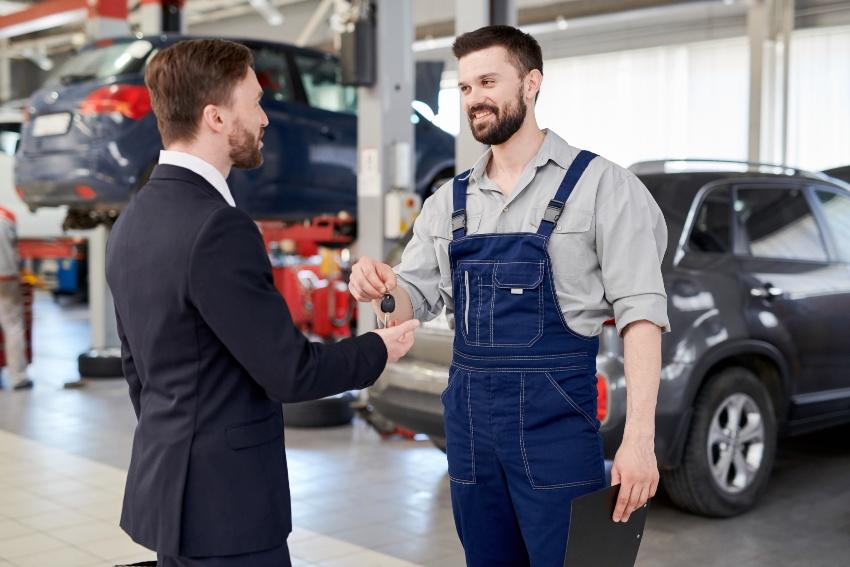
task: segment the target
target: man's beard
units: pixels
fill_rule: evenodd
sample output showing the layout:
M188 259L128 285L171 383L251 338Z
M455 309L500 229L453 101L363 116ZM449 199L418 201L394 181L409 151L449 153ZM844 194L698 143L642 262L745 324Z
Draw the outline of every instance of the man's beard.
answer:
M230 147L230 152L229 156L234 168L249 169L254 169L260 167L263 163L263 156L260 150L258 137L250 134L247 129L240 123L232 133L228 136L228 140Z
M470 128L474 138L479 142L486 145L499 145L505 143L518 131L525 119L527 111L527 106L522 95L522 89L520 89L515 104L504 109L500 109L494 106L483 104L476 105L469 110L468 117ZM475 113L484 110L488 110L493 113L493 123L476 126L473 117Z

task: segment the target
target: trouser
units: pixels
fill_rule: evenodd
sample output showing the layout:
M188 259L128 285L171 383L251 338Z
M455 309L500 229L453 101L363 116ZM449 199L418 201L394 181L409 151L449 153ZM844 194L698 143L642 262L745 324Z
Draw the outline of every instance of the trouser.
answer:
M285 542L282 546L268 550L231 556L190 558L186 557L167 556L158 554L157 559L157 567L292 567L288 547Z
M12 381L17 382L26 378L26 351L22 296L19 281L0 281L0 327L3 333L7 370Z
M450 383L443 397L446 416L446 428L452 503L457 530L465 551L467 564L472 567L562 567L565 555L569 526L571 501L578 496L603 488L606 483L601 441L596 423L590 412L595 409L595 376L585 371L538 373L498 373L469 371L453 368Z

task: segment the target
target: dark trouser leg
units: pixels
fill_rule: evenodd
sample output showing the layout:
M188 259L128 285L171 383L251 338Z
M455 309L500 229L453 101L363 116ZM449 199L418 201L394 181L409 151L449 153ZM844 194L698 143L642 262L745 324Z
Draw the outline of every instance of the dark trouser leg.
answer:
M247 554L228 556L206 557L181 557L157 555L157 567L291 567L291 563L287 543L280 547Z

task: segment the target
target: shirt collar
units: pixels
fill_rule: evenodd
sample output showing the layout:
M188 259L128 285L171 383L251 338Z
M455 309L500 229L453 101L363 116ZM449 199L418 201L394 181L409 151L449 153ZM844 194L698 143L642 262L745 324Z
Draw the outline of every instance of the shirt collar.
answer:
M159 163L172 165L185 168L201 176L220 193L227 203L231 206L235 206L235 202L225 179L219 170L208 162L194 155L188 153L172 150L160 150Z
M557 165L566 170L574 159L576 152L565 140L549 129L543 129L545 136L542 144L532 161L536 169L547 164L550 160L556 163ZM486 172L486 168L492 155L492 150L489 146L484 154L475 162L470 174L470 181L474 181L475 185L479 185Z

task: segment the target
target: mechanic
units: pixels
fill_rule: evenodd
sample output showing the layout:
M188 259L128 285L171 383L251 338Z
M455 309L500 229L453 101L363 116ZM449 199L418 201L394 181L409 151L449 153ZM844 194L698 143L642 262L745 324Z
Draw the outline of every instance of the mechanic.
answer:
M22 390L32 388L33 382L27 377L26 368L27 364L23 304L20 282L20 261L17 249L16 216L9 210L0 206L0 329L3 333L7 370L13 390Z
M596 358L603 323L613 317L624 341L628 412L623 439L614 459L610 480L621 487L612 520L624 521L656 493L659 476L654 450L654 412L660 379L661 335L669 330L661 266L668 235L661 211L643 184L629 171L595 154L574 148L552 131L539 129L534 109L543 78L541 49L533 37L509 26L490 26L457 37L454 46L463 108L475 139L490 147L471 169L457 176L425 201L399 265L394 268L364 256L353 266L350 289L357 301L370 302L378 314L384 293L392 294L395 304L390 325L413 318L429 321L446 308L454 314L455 338L448 386L442 395L452 502L456 525L469 566L562 566L566 549L571 499L606 486L601 437L596 412Z

